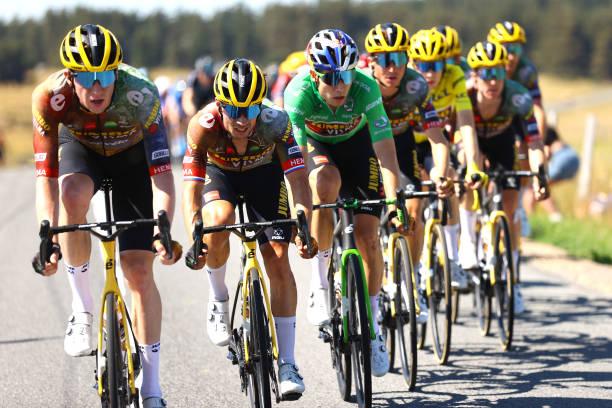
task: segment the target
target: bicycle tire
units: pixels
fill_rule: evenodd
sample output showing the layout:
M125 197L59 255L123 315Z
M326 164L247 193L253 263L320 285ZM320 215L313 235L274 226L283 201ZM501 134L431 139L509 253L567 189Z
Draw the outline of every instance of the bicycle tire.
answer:
M123 363L123 355L121 347L120 332L118 317L116 311L116 295L111 292L106 294L105 300L106 326L106 346L107 362L106 373L107 379L106 384L107 406L111 408L122 408L128 406L127 397L127 392L124 373L128 366Z
M491 291L489 278L484 271L480 271L478 282L475 284L474 295L478 323L480 334L487 337L490 331L491 313L491 307L492 299L490 295Z
M513 334L514 314L514 280L515 278L511 243L508 222L504 216L500 216L495 220L494 227L494 238L493 247L496 261L494 270L495 276L495 283L493 286L493 291L495 298L495 314L498 325L500 337L500 343L503 350L508 350L511 346Z
M344 401L350 401L352 382L352 373L350 347L346 343L344 345L341 306L340 300L338 297L342 295L336 292L336 285L340 285L342 282L336 282L335 277L336 272L340 270L341 266L341 248L339 236L334 238L328 271L328 310L330 314L330 324L332 335L330 343L330 349L333 367L336 371L338 386L341 397Z
M266 315L260 283L257 270L251 270L251 277L249 281L249 290L248 301L250 325L249 340L249 354L250 358L249 377L249 385L253 392L251 400L256 408L271 408L271 402L270 371L271 363L270 337L265 323Z
M459 306L460 294L458 290L454 290L452 296L452 302L451 323L454 324L458 321L457 320L459 311Z
M451 330L452 326L451 317L452 312L451 293L451 285L450 266L444 232L440 224L434 224L431 230L430 262L433 270L431 295L428 296L429 318L431 325L431 335L433 346L433 350L439 364L447 364L450 353L451 345Z
M385 289L386 285L393 281L391 274L392 269L389 263L388 251L392 250L389 246L389 239L390 229L388 225L383 226L379 226L379 240L384 259L383 282L383 286L379 296L379 311L378 316L373 316L373 319L377 318L381 332L385 341L386 347L389 359L389 373L394 370L396 344L395 323L395 318L391 316L391 304L395 302L390 293L387 293Z
M394 264L396 291L396 295L394 299L396 316L395 317L395 331L397 331L398 347L404 380L408 386L409 391L413 391L416 383L417 363L417 336L416 313L413 282L412 279L413 270L407 244L405 238L400 236L396 241L393 249L394 253Z
M346 267L348 268L347 273L348 292L350 305L348 313L348 320L349 340L351 351L351 358L357 403L360 408L370 408L372 404L371 347L371 340L370 327L366 301L366 293L364 293L363 271L359 259L354 255L350 255L347 260Z

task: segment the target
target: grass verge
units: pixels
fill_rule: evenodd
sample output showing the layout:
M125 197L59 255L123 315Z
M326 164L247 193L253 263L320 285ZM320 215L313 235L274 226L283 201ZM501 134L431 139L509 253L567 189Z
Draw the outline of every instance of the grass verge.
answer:
M606 264L612 264L612 230L599 221L586 218L582 219L570 218L566 218L557 223L551 223L546 215L534 214L529 217L531 232L530 238L537 241L553 245L562 248L571 255L576 257L589 259L596 262Z

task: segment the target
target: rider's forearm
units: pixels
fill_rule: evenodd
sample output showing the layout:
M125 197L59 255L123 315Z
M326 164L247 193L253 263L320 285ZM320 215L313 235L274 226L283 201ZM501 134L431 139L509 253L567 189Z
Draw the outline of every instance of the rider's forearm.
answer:
M192 232L195 221L202 218L201 210L202 208L202 195L204 187L204 183L196 181L187 180L183 182L183 214L184 222L190 241L193 240L191 232Z
M536 140L528 144L528 158L531 170L537 172L540 165L545 163L545 156L544 151L543 144L542 140Z
M534 111L534 116L536 120L538 126L538 130L542 138L544 138L546 134L547 130L547 126L546 115L540 101L540 103L536 104L535 102L533 107Z
M292 195L294 211L300 210L304 211L309 223L311 219L312 203L312 194L305 169L299 169L287 174L286 177L289 183L290 191Z
M38 221L40 222L45 219L50 221L52 226L57 225L58 220L59 204L58 193L59 195L58 178L38 177L36 179L36 210Z
M164 173L156 175L151 178L152 182L154 218L155 218L160 210L165 210L171 225L172 223L175 207L175 193L173 174L169 171ZM157 227L155 227L155 233L157 233Z
M457 122L461 135L464 150L466 157L466 164L472 162L479 164L477 160L478 146L477 137L475 131L475 124L473 114L471 110L465 110L457 113Z

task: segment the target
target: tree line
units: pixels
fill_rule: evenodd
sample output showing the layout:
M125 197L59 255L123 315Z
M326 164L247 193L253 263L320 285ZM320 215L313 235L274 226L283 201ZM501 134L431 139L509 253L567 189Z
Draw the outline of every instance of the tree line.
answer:
M354 38L361 50L367 31L377 23L396 22L404 26L411 34L422 28L446 24L457 29L462 40L464 56L475 42L485 39L488 31L497 21L516 20L526 31L527 41L525 53L541 71L568 76L586 76L612 80L612 0L514 0L510 1L472 0L379 1L319 0L316 4L298 3L291 5L270 4L262 10L253 11L241 6L219 12L209 18L193 13L182 13L171 17L160 12L145 16L117 11L101 11L78 7L72 10L47 11L41 19L15 20L0 23L0 81L22 81L27 71L35 66L60 67L58 46L68 30L79 24L93 23L102 25L114 32L123 47L126 62L135 66L153 67L164 66L190 67L198 56L207 54L218 60L240 57L251 58L261 65L281 61L291 52L304 48L313 34L323 28L340 28Z

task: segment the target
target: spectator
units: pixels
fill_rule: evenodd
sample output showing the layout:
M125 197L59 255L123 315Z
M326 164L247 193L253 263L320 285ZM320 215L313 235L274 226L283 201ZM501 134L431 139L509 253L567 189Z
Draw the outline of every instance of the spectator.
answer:
M551 187L564 180L571 180L575 175L579 167L579 158L575 150L561 140L556 130L552 127L548 127L545 139L545 152L548 164L548 171L549 183ZM558 222L563 218L554 199L551 190L551 196L547 199L540 202L547 213L551 222ZM524 205L525 209L528 214L533 211L534 203L532 194L525 194L524 201Z
M213 83L214 78L213 69L213 59L209 56L203 56L196 60L194 66L194 70L190 73L186 82L186 88L182 95L181 103L188 120L203 107L214 100Z

